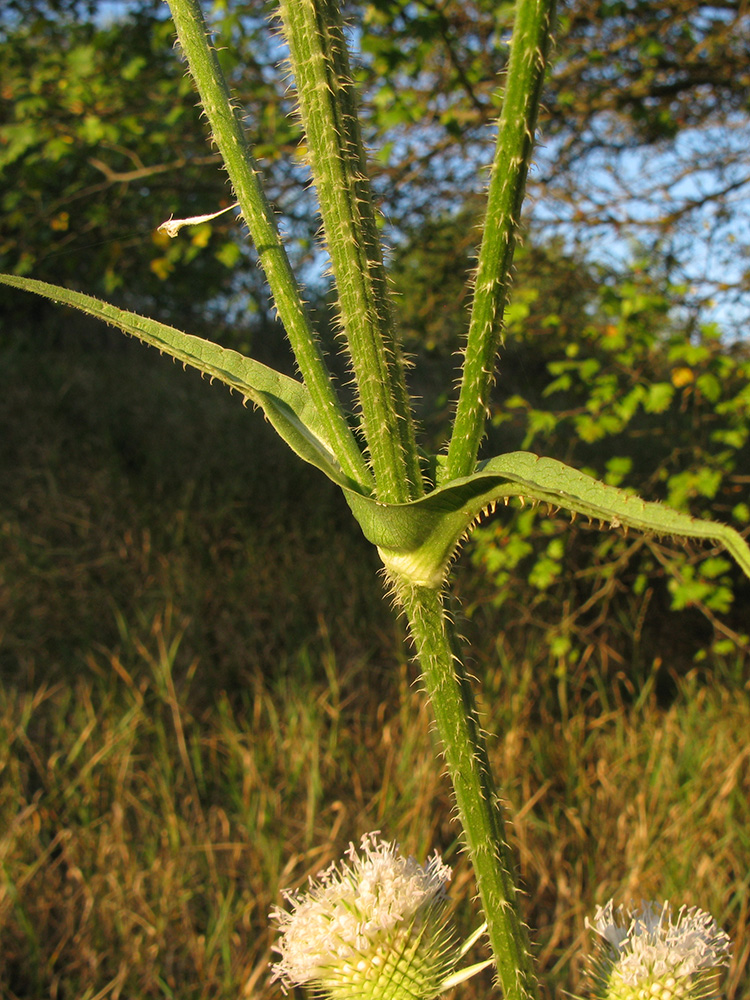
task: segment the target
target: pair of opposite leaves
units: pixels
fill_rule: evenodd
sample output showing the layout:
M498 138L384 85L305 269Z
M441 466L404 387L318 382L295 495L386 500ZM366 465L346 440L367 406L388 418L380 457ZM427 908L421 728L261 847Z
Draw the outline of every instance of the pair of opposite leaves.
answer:
M514 495L536 500L619 527L660 535L706 539L723 545L750 578L750 549L740 533L726 525L692 517L656 503L651 503L600 482L557 461L525 452L508 453L479 463L472 475L442 483L426 496L405 504L387 504L377 501L364 486L344 475L324 436L316 408L305 385L243 355L158 322L118 308L86 295L36 280L10 275L0 275L0 282L76 308L113 325L233 388L262 409L273 427L299 457L319 469L340 486L367 539L377 547L383 563L396 582L437 589L443 585L452 557L464 535L483 512Z

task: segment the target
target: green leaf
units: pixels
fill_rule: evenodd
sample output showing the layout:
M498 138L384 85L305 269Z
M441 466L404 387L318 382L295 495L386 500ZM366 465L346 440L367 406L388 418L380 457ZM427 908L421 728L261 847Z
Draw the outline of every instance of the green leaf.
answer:
M81 293L14 275L0 275L0 282L71 306L113 325L231 387L262 408L272 425L297 455L320 470L341 487L366 537L377 547L384 564L395 579L439 590L460 542L480 516L512 497L544 502L610 525L661 535L705 539L722 544L750 578L750 549L741 535L729 526L695 518L656 503L646 502L558 462L526 452L509 453L480 463L472 475L447 482L426 496L406 504L387 504L361 492L362 487L343 473L325 437L320 418L306 386L240 354L158 322L118 308Z
M606 469L605 482L613 486L618 486L631 471L633 462L631 458L622 456L615 456L606 461Z
M698 377L696 383L697 387L710 402L715 403L721 398L722 394L721 382L710 372L706 372Z
M243 355L140 315L123 310L90 296L33 279L0 274L0 282L30 292L34 292L59 303L71 306L111 324L229 386L261 408L278 433L299 457L322 471L333 481L346 490L357 491L361 487L344 474L326 439L319 416L305 385Z
M244 220L247 225L273 296L275 306L293 350L295 357L332 450L349 476L368 486L372 476L344 413L333 385L281 237L274 214L265 192L248 140L239 106L233 100L198 0L171 0L170 8L181 46L198 89L203 107L213 131L213 139L220 151Z
M652 534L709 540L723 545L750 578L750 549L741 535L731 527L716 522L700 520L657 503L652 503L601 482L560 462L525 452L514 452L481 463L473 475L446 483L425 497L409 504L385 505L347 491L347 499L367 538L376 545L386 569L414 584L437 588L443 584L451 560L460 542L480 516L514 496L527 500L543 501L555 508L563 508L614 528L633 529Z
M644 403L644 409L649 413L662 413L668 408L672 401L675 390L674 386L670 383L664 382L650 384Z

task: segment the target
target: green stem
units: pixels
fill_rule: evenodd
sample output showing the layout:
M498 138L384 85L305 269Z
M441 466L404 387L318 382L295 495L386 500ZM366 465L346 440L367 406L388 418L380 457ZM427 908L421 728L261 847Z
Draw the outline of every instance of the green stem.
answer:
M461 659L453 626L447 619L440 594L431 589L405 586L398 591L409 619L411 632L436 720L481 898L500 983L507 1000L536 1000L538 987L530 956L528 938L518 910L515 872L506 838L502 807L493 781L485 742L482 736L472 690Z
M517 0L506 86L499 123L496 149L489 186L487 210L475 281L475 288L457 412L449 448L445 479L469 476L474 469L482 436L501 336L503 315L509 288L511 267L538 111L550 40L550 31L554 0Z
M276 307L293 349L300 371L318 412L330 446L345 473L368 493L373 489L373 478L349 425L335 391L300 295L299 289L259 178L259 173L246 138L240 115L232 104L228 87L214 49L198 0L168 0L180 43L198 91L216 143L221 153L244 219L247 224L272 292Z
M313 177L319 199L323 228L336 282L341 324L347 343L361 405L364 432L376 480L378 500L396 503L406 502L424 494L402 357L396 338L375 213L357 112L354 86L338 6L333 0L281 0L280 11L290 54Z

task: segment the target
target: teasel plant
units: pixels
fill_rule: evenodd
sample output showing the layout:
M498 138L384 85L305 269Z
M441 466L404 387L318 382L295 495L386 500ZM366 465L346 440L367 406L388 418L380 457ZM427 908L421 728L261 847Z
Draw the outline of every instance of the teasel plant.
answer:
M730 963L731 941L709 913L699 908L683 906L675 913L669 902L644 901L634 909L623 906L615 907L612 899L603 907L598 907L593 922L586 922L598 937L589 964L591 995L599 1000L709 1000L716 995L717 977L721 967Z
M284 906L275 908L270 915L279 928L278 942L273 946L280 958L272 967L272 980L280 980L282 991L301 985L330 1000L431 1000L488 967L491 959L458 969L457 965L482 934L486 925L482 925L460 945L451 922L446 887L452 872L436 851L424 865L400 853L399 845L382 840L377 831L363 835L359 849L350 844L346 860L334 863L304 890L283 891Z
M336 292L339 324L356 392L356 414L348 415L335 387L249 148L239 106L233 101L198 0L168 0L181 50L197 87L204 112L296 359L300 379L291 378L239 353L72 290L13 275L0 275L3 283L72 306L117 327L232 388L261 411L292 450L339 485L366 538L378 549L390 595L405 615L432 708L483 910L500 986L508 1000L529 1000L539 993L518 901L517 881L502 808L449 603L449 567L462 540L482 514L516 497L586 516L606 526L669 536L709 540L727 549L750 577L750 549L741 535L729 526L688 516L615 489L557 461L523 451L478 461L502 331L502 322L552 28L554 0L517 0L478 259L459 392L449 444L445 454L425 455L419 448L383 258L341 14L335 0L281 0L279 12Z

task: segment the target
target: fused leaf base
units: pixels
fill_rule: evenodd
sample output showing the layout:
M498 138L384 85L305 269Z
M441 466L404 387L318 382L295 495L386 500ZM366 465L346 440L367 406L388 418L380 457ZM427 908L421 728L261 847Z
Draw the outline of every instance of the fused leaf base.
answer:
M565 509L614 528L631 529L663 536L703 539L724 546L750 578L750 549L741 534L726 525L693 517L604 484L560 462L525 452L508 453L479 463L472 475L445 482L421 499L401 504L382 503L373 496L373 481L356 481L345 474L324 429L324 424L306 386L236 352L69 289L13 275L0 275L0 282L70 305L113 325L206 374L220 380L261 408L275 429L298 456L322 471L341 488L366 538L376 546L386 569L394 581L437 590L443 586L454 554L478 518L512 496L545 503L554 509Z

